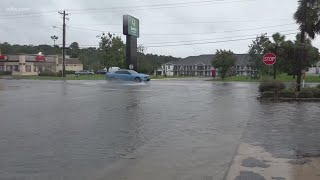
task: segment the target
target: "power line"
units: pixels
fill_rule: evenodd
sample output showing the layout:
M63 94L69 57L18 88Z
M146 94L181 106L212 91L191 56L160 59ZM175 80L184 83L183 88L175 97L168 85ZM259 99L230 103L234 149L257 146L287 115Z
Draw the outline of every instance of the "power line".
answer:
M290 23L288 24L284 24L269 26L260 27L256 28L241 29L235 30L223 31L217 32L219 31L214 32L210 32L192 33L187 33L169 34L164 34L150 33L152 34L145 33L141 33L142 35L157 36L169 36L176 35L174 36L183 35L194 35L211 34L226 33L235 32L248 31L262 29L277 27L287 26L291 25L295 25L295 23ZM92 29L85 28L72 26L69 26L70 28L84 30L91 31L102 32L106 32L106 30L102 30ZM112 32L115 33L122 34L122 32Z
M200 34L198 35L205 34L211 34L222 33L237 32L246 31L262 29L277 27L287 26L291 25L295 25L295 23L292 23L288 24L283 24L271 26L267 26L256 28L241 29L235 30L224 31L214 32L210 32L194 33L186 33L170 34L142 34L145 35L160 35L158 36L163 35L167 36L170 35L195 35Z
M140 6L130 6L124 7L126 6L119 7L105 8L101 8L81 9L69 9L70 12L74 12L72 14L91 13L109 12L113 12L121 10L145 10L156 9L171 8L184 7L192 5L193 6L201 5L214 4L221 4L234 3L243 2L256 1L254 0L236 0L232 1L220 0L206 0L204 1L199 1L175 3L163 4L159 4Z
M190 4L207 3L211 3L222 2L227 3L238 2L249 1L247 0L241 0L229 1L229 2L225 0L204 0L200 1L193 1L187 2L169 3L157 4L134 6L120 6L105 8L96 8L78 9L67 9L70 11L90 11L94 10L95 11L99 10L120 9L137 8L145 7L143 8L151 7L166 6L179 5Z
M151 23L141 22L141 26L146 25L176 25L195 24L206 24L225 23L239 23L258 22L269 22L280 21L284 21L293 20L291 19L253 19L251 20L241 20L223 21L224 20L218 21L203 21L185 22L153 22ZM122 24L120 23L99 23L97 24L73 24L71 25L80 26L122 26Z
M272 21L270 22L279 21L284 21L293 20L291 19L266 19L262 20L264 19L261 19L257 20L241 20L235 21L237 20L231 21L222 21L224 20L218 21L207 21L191 22L174 22L170 23L162 22L156 22L152 23L153 25L160 24L175 24L173 25L182 24L207 24L224 23L238 23L247 22L245 23L250 22L268 22ZM144 22L143 24L145 24Z
M68 28L76 29L89 31L102 32L107 32L107 30L101 30L86 28L72 26L68 26ZM117 33L122 33L120 32L114 32Z
M146 25L153 25L151 26L158 25L176 25L195 24L206 24L225 23L240 23L245 22L243 23L254 22L269 22L280 21L284 21L293 20L291 19L250 19L246 20L242 20L236 21L237 20L231 21L204 21L186 22L159 22L145 23L141 22L141 26ZM96 24L69 24L70 27L82 28L78 26L122 26L122 23L98 23ZM18 28L25 28L25 26L17 26L15 23L14 28L20 27ZM37 28L40 27L53 27L51 26L37 26ZM35 25L41 24L43 23L31 23ZM84 28L82 29L86 29L88 28ZM100 33L100 30L96 30L99 31Z
M183 46L193 45L208 44L222 43L227 42L233 42L247 40L254 40L257 38L255 37L251 37L249 38L245 38L233 39L218 41L202 42L189 43L185 43L169 45L159 45L155 46L149 45L143 45L148 48L152 47L150 48L162 47L166 47ZM99 45L80 45L80 47L99 47ZM291 33L281 34L284 35L290 35L299 33L297 32L293 32L295 33ZM273 36L265 36L269 38Z
M257 38L255 37L253 38L246 38L234 39L228 40L218 41L206 42L192 43L178 44L170 45L166 45L150 46L146 45L145 47L150 48L163 47L167 47L182 46L194 45L205 44L213 44L217 43L230 42L240 41L247 40L253 40ZM282 34L283 35L287 35L296 34L299 32L294 32L296 33L292 33ZM272 36L268 36L266 37L270 37Z
M13 17L18 16L33 15L39 15L51 13L55 13L58 11L54 10L49 10L51 11L45 11L29 12L17 12L13 14L1 15L1 17Z
M219 39L234 38L242 37L246 37L250 36L249 37L255 36L258 34L251 34L249 35L243 35L228 37L217 38L211 39L213 38L209 39L203 39L195 40L179 41L174 41L166 42L152 43L148 43L146 44L153 45L169 44L182 43L193 42L204 41L219 40ZM276 32L270 33L266 33L268 34L281 33L296 32L296 30L290 30L288 31Z
M173 8L179 7L183 7L191 5L195 6L196 5L207 5L203 3L215 4L219 4L234 3L241 2L256 1L254 0L235 0L231 1L221 0L204 0L202 1L198 1L184 2L176 3L158 4L139 6L122 6L107 8L98 8L78 9L71 9L67 10L74 13L71 14L91 13L102 12L111 12L119 10L141 10L148 9L148 10L152 9ZM51 10L49 11L42 11L30 13L23 13L16 15L9 15L0 17L0 19L13 19L31 17L36 17L47 16L56 15L52 13L54 13L60 10Z
M26 13L15 15L4 16L0 17L0 19L15 19L20 18L33 17L37 17L48 16L57 15L52 13L54 12L55 13L58 11L48 11L46 12L40 12L30 13Z

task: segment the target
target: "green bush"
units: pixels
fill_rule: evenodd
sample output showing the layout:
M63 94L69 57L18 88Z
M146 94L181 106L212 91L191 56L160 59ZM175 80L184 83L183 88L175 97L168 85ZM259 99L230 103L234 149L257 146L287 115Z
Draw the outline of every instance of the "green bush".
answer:
M280 96L278 97L289 98L296 98L296 95L294 90L292 89L287 89L280 91L278 95Z
M49 72L41 72L40 71L39 76L47 76L56 77L60 77L61 75L61 73Z
M0 75L12 75L12 72L8 71L0 71Z
M317 88L320 89L320 84L319 85L318 83Z
M270 98L275 96L275 95L274 91L266 91L261 93L261 98Z
M316 98L320 98L320 88L312 88L311 91L312 89L313 97Z
M264 92L269 91L273 91L277 93L278 92L285 89L286 88L285 84L281 81L277 80L265 80L261 82L259 86L259 92L263 93Z
M65 71L65 74L75 74L75 71Z
M298 97L301 98L313 98L313 93L312 89L308 88L304 88L306 89L303 89L299 92Z

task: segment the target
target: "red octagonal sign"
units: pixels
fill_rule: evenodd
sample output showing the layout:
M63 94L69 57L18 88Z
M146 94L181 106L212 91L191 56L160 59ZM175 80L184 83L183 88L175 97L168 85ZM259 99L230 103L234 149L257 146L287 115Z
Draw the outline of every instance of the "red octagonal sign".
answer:
M263 62L267 65L274 65L276 62L276 55L272 53L268 53L266 54L265 54L263 58Z

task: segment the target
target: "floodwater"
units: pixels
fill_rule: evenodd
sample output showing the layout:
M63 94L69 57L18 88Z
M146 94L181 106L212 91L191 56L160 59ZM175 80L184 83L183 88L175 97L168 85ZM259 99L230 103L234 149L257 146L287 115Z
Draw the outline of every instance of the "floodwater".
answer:
M7 80L0 79L0 180L34 180L38 179L67 180L95 179L118 180L124 179L135 180L221 180L226 178L232 164L242 142L261 147L276 158L295 158L299 156L317 157L320 153L320 123L319 119L320 111L319 105L315 103L281 103L261 102L256 100L258 83L216 83L198 80L152 81L148 83L111 83L104 81L53 81Z

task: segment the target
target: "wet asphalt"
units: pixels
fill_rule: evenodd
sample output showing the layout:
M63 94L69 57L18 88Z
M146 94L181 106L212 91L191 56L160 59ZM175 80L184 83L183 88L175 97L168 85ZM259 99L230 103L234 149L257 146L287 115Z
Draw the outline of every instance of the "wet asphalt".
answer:
M65 180L84 179L119 179L142 180L147 179L160 180L222 180L226 175L240 142L244 142L260 146L276 157L285 158L292 158L302 156L319 156L320 144L320 106L316 103L283 103L261 102L256 100L258 83L216 83L199 80L152 81L148 83L109 83L105 81L52 81L8 80L0 79L0 180L61 179ZM248 167L253 163L259 163L264 166L263 162L247 159L245 163ZM247 176L249 172L241 175L238 179Z

